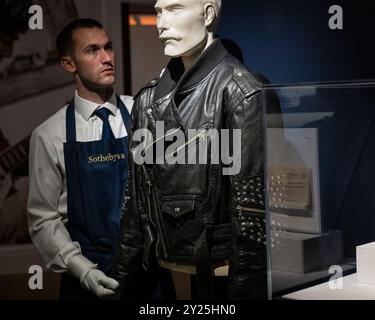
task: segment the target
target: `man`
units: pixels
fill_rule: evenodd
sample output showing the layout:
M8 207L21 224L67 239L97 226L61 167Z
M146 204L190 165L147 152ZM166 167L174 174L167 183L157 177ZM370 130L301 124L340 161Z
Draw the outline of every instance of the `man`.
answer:
M132 117L134 130L147 128L152 134L153 139L140 153L138 148L143 142L136 141L137 130L132 142L133 164L130 172L129 191L120 234L120 249L111 275L120 282L119 292L130 292L135 284L132 278L134 268L142 262L145 268L150 266L155 254L160 265L170 269L184 269L196 274L199 298L205 299L223 297L215 286L214 278L215 268L229 263L228 292L226 297L236 299L267 299L267 264L265 239L264 172L264 159L261 85L243 65L226 51L215 34L220 14L221 0L157 0L155 7L158 16L157 27L166 55L172 58L160 78L152 81L136 96ZM233 138L229 144L220 144L222 149L233 150L233 161L241 164L239 170L228 174L226 161L215 163L212 159L206 164L188 164L161 162L159 157L153 154L154 163L141 162L139 158L154 149L171 146L173 132L181 131L184 138L192 128L199 133L186 141L186 148L193 141L203 137L212 148L214 143L206 133L210 129L217 132L229 130ZM160 122L164 125L166 135L155 139ZM240 153L236 146L240 145Z
M129 113L133 102L131 97L125 96L119 97L114 94L113 86L115 82L115 59L112 42L99 22L89 19L79 19L66 26L57 37L57 45L63 69L74 76L76 88L74 97L70 104L64 107L34 130L30 144L30 183L28 205L28 219L31 238L43 257L48 268L56 272L63 272L60 294L60 299L96 299L95 295L101 298L113 294L118 283L104 274L110 270L119 227L121 200L127 183L128 165L128 137L130 118Z

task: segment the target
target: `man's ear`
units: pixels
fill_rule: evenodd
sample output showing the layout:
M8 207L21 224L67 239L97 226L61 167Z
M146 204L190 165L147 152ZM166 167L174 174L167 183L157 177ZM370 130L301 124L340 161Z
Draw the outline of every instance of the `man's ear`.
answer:
M73 60L70 56L64 56L60 58L60 63L63 68L66 72L73 73L73 74L75 73L77 69Z
M213 27L214 25L214 23L217 17L217 13L215 8L213 4L209 2L205 4L204 5L204 12L205 26L208 27Z

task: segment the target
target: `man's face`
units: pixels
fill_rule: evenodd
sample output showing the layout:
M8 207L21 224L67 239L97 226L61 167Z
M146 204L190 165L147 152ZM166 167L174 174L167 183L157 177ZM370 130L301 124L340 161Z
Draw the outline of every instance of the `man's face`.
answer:
M74 63L75 71L78 75L82 83L87 87L99 88L104 88L113 86L115 82L115 59L112 44L105 30L97 28L79 28L73 32L73 50L71 57Z
M158 0L155 7L158 16L157 19L157 28L159 33L159 37L164 47L164 52L166 56L173 57L187 56L191 54L194 49L205 40L207 33L203 12L204 0Z

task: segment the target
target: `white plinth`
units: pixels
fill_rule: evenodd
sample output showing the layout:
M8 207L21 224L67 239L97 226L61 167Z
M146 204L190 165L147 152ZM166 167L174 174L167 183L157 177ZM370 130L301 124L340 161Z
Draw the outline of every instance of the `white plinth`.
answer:
M357 267L357 281L363 283L375 285L375 242L362 245L356 247Z
M346 276L342 278L342 287L334 289L330 287L329 282L325 283L302 290L283 296L283 298L297 300L375 300L375 286L357 282L357 274L351 274L353 275Z

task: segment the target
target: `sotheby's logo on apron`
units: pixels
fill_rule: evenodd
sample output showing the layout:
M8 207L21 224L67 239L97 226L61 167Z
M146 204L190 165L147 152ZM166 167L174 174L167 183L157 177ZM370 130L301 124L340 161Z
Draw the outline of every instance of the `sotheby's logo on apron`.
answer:
M89 155L88 158L88 163L94 163L111 162L115 162L120 161L125 159L125 153L121 153L115 154L107 153L109 154L103 154L92 156L94 155Z

